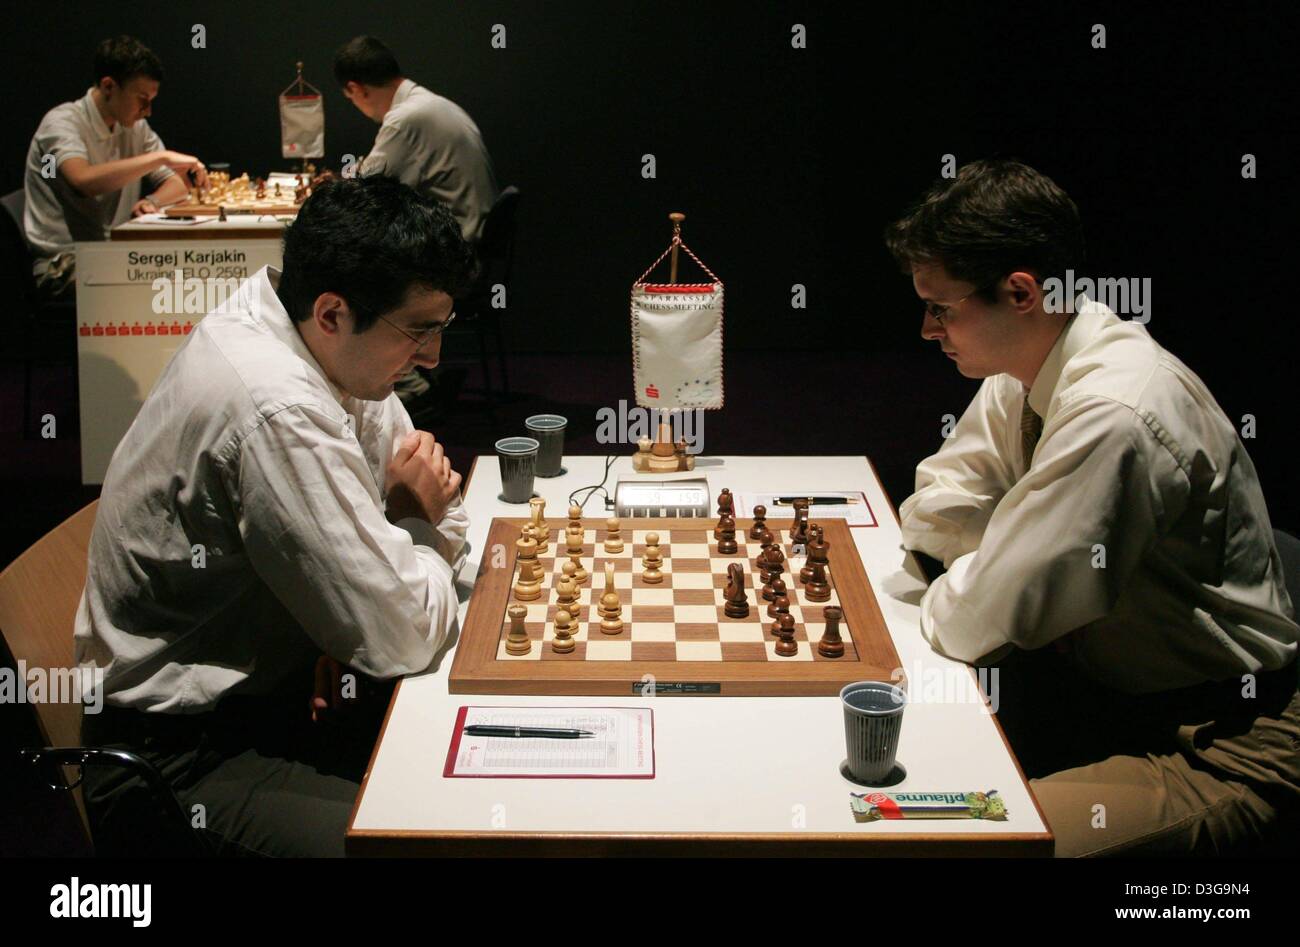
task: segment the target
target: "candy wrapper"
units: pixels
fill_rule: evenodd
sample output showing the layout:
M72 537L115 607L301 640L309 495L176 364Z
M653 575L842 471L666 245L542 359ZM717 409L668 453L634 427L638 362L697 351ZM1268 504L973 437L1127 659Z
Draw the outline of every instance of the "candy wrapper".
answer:
M850 806L856 822L905 819L973 819L1005 821L1007 814L1004 803L995 790L987 792L888 792L850 793Z

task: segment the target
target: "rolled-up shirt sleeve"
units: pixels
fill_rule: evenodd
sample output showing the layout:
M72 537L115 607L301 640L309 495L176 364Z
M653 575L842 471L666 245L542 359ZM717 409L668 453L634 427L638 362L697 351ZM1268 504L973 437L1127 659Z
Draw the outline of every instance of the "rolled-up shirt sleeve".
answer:
M960 555L928 589L921 602L921 632L936 651L962 661L975 662L1008 645L1035 650L1109 613L1148 549L1161 535L1182 476L1177 464L1132 408L1090 395L1060 408L1044 431L1031 468L1007 492L993 511L977 550Z
M379 488L357 441L338 420L311 406L295 405L273 413L242 442L239 463L240 532L253 568L325 654L376 678L388 678L425 669L453 628L458 608L451 566L445 556L386 520ZM447 542L459 529L463 543L462 509L437 533Z
M903 502L899 515L904 548L927 553L948 567L960 556L978 548L993 510L1015 481L1015 461L1009 452L1009 426L1013 423L998 390L1002 377L987 378L939 451L917 465L914 493ZM1018 448L1019 417L1013 419Z

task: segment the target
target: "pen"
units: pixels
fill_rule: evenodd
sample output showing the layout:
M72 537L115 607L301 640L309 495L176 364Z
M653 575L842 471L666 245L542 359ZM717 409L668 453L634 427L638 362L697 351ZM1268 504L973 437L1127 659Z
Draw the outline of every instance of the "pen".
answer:
M774 498L775 505L792 505L795 500L808 499L811 505L843 505L860 503L859 499L855 497L825 497L783 496Z
M503 726L491 725L469 725L464 728L464 733L469 735L520 738L543 738L576 739L586 736L595 736L593 731L560 728Z

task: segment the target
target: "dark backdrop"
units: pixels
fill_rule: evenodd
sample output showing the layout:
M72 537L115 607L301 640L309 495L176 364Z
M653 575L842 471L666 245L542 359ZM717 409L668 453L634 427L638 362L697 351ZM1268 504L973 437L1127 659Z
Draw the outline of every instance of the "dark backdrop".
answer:
M667 211L687 212L686 240L727 284L727 347L771 352L772 385L796 388L783 353L793 348L862 353L861 375L811 378L811 403L836 411L847 397L864 420L905 398L922 417L960 412L974 382L953 392L950 361L922 356L909 389L882 391L870 378L877 360L922 354L917 301L880 246L881 227L936 175L945 152L962 161L997 154L1019 156L1054 177L1080 204L1089 238L1089 273L1153 279L1152 334L1203 376L1231 418L1256 415L1259 437L1247 443L1283 524L1297 524L1288 481L1297 285L1292 261L1299 96L1291 65L1299 37L1290 7L1180 4L1149 12L1102 4L1008 6L909 4L892 12L809 3L501 3L269 4L232 3L41 4L11 22L0 41L12 85L0 159L0 191L19 186L27 141L45 110L86 90L94 41L115 31L135 34L159 52L168 73L151 122L169 146L258 173L280 167L276 97L303 58L307 77L326 93L326 165L368 149L376 127L348 104L329 77L331 52L349 36L368 31L391 45L409 76L465 106L482 129L502 181L524 191L518 261L509 299L517 349L619 352L628 348L628 285L667 243ZM775 452L808 452L785 419L774 419ZM1257 155L1259 179L1241 179L1241 154ZM808 309L789 308L793 283L807 286ZM790 48L793 23L807 25L808 49ZM657 155L658 179L639 176L643 153ZM1089 45L1093 23L1107 26L1107 49ZM207 26L207 49L189 45L194 23ZM489 44L495 23L506 26L507 49ZM933 430L917 440L932 450Z

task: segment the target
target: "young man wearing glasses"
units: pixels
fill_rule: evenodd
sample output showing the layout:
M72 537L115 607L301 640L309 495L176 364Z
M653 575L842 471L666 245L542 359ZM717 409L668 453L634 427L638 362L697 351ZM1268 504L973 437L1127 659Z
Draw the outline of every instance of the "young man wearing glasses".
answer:
M186 172L192 173L198 186L206 185L205 165L193 156L167 150L147 121L163 77L162 64L153 52L132 37L122 36L102 41L94 55L94 84L81 99L52 108L43 118L29 146L25 175L24 231L34 255L34 274L39 292L47 299L70 298L75 263L74 242L106 240L112 227L134 216L157 211L159 206L184 199L189 189ZM146 194L141 182L145 182L152 192Z
M1001 665L999 715L1056 837L1057 855L1128 853L1203 854L1245 850L1292 824L1300 805L1300 700L1296 693L1297 627L1258 478L1236 430L1198 377L1139 326L1081 295L1068 312L1052 312L1042 283L1081 265L1083 238L1076 206L1055 183L1022 163L989 160L966 165L954 180L939 181L886 235L887 245L925 303L921 336L937 343L964 376L985 381L940 450L917 466L916 491L899 509L905 547L941 561L947 572L934 579L921 602L921 631L937 652L971 663Z
M448 209L389 178L328 182L312 194L286 233L283 270L264 268L248 280L231 302L204 318L173 357L114 455L104 482L75 630L78 663L105 671L105 710L82 718L85 744L130 749L148 758L171 784L187 814L199 810L209 838L220 851L266 854L342 854L345 824L377 730L378 718L358 711L367 685L425 669L448 638L458 607L454 583L468 522L459 498L460 478L431 434L414 429L392 386L411 366L437 364L441 331L452 319L452 298L474 275L473 253ZM150 805L130 772L87 767L85 797L100 850L140 851L133 820Z

